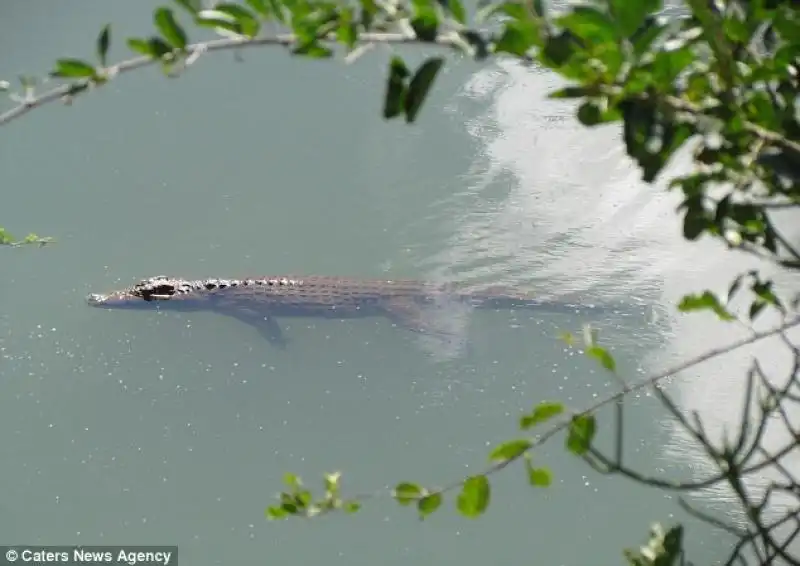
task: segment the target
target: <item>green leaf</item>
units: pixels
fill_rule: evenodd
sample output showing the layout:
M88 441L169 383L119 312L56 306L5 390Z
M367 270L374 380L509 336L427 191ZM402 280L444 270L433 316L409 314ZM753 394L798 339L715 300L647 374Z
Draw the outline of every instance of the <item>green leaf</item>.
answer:
M741 43L748 43L750 39L751 34L746 23L734 15L726 19L723 26L727 37L734 42Z
M361 505L358 501L352 500L351 501L347 501L343 503L342 508L346 513L354 513L360 510Z
M213 9L208 9L199 11L196 16L195 21L198 26L213 29L219 33L220 29L236 35L243 35L241 28L236 18L231 15L221 11Z
M434 512L442 505L442 493L436 492L419 499L417 506L420 518L422 519Z
M457 507L461 514L470 518L475 518L483 514L489 505L491 492L489 482L485 476L473 476L464 481L461 492L457 498Z
M336 473L324 474L324 483L326 492L332 494L336 494L339 489L339 481L341 477L341 472L334 472Z
M130 38L127 40L127 44L132 51L148 56L154 56L154 54L152 53L150 44L147 40L139 38Z
M68 78L81 78L94 77L96 73L95 67L84 61L75 59L60 59L56 61L56 69L49 74L53 77Z
M675 151L693 134L693 130L684 124L679 124L662 115L654 104L648 101L642 101L631 98L618 103L624 120L623 135L628 155L635 159L643 171L643 180L648 183L652 183Z
M314 59L318 59L329 58L333 56L333 50L321 44L317 41L312 41L296 47L292 51L292 55L300 55Z
M302 482L300 478L294 474L286 472L283 477L284 484L285 484L292 489L297 489L302 486Z
M269 3L265 0L246 0L246 2L256 13L265 18L270 15L270 7Z
M461 1L462 0L439 0L439 2L453 17L457 22L463 25L466 24L466 12Z
M690 46L686 46L682 48L670 50L660 50L655 56L651 65L652 75L658 85L663 89L668 90L672 88L675 81L681 72L698 59Z
M782 312L784 311L784 307L781 301L772 289L774 284L772 280L761 281L756 272L753 275L756 279L751 288L752 291L758 296L760 300L777 308Z
M306 489L295 489L292 494L285 494L286 496L285 500L290 501L300 510L308 509L314 500L310 491Z
M407 90L406 80L410 73L403 60L397 56L393 56L390 65L390 70L388 78L384 104L383 115L384 119L391 119L399 115L403 111Z
M221 3L214 6L215 10L229 15L238 23L239 33L247 37L252 38L256 36L260 30L260 24L254 14L242 6L234 3Z
M592 92L587 86L568 86L550 93L548 96L549 99L568 99L581 98Z
M642 24L639 28L630 38L633 45L633 51L637 56L641 56L648 51L655 40L659 38L666 28L670 20L666 17L650 15L646 17Z
M588 5L576 7L561 17L555 18L558 26L570 31L576 36L594 44L608 43L610 45L615 44L617 37L613 20L597 7Z
M6 230L0 226L0 244L4 245L8 245L14 242L14 236Z
M526 439L517 439L515 440L508 441L496 447L491 453L489 457L490 461L506 461L516 459L532 447L532 443Z
M750 320L754 321L761 312L767 305L767 303L761 300L755 300L751 305L748 312Z
M378 6L376 0L359 0L361 8L361 23L364 28L368 30L372 28L372 24L375 16L378 12Z
M177 4L182 7L192 15L196 15L196 14L202 7L202 0L175 0Z
M422 41L434 41L437 37L439 22L439 17L433 4L428 0L411 0L414 7L414 14L410 21L410 24L418 38Z
M421 498L424 492L423 488L416 484L405 482L401 482L394 487L393 497L402 505L407 505Z
M352 49L356 44L358 37L358 30L355 21L353 9L349 7L343 7L340 11L339 23L336 32L337 40L343 44L349 49Z
M482 34L474 30L466 30L461 32L461 36L469 46L473 48L473 54L474 60L479 62L487 59L490 55L489 48L490 42L482 36Z
M608 0L609 6L621 38L630 38L645 22L647 16L661 11L663 7L661 0Z
M596 345L593 345L586 350L587 355L596 359L600 362L605 369L611 372L616 372L616 364L612 355L604 348Z
M687 209L684 217L683 234L687 240L694 241L712 226L712 222L705 210L702 203L702 198L701 196L687 198L682 205Z
M529 485L536 487L549 487L552 483L552 474L549 469L542 467L533 467L530 461L526 459L526 470L528 475Z
M154 14L154 20L157 28L169 45L174 48L179 49L184 49L187 44L187 37L185 32L175 18L174 14L170 8L164 7L159 7Z
M524 431L536 425L547 421L565 412L563 404L555 402L543 401L536 406L532 413L525 415L521 418L520 426Z
M156 57L163 57L166 55L171 54L173 50L171 46L159 37L151 37L148 42L149 43L151 52L155 54Z
M596 430L596 424L594 416L590 415L578 415L572 418L570 425L566 445L569 451L579 456L585 454L588 450L594 437Z
M615 107L608 107L606 98L602 100L588 100L580 105L577 114L578 120L585 126L590 127L611 122L615 122L621 120L622 116L621 112Z
M475 23L482 24L489 20L494 15L499 14L503 16L507 16L513 20L526 20L530 17L526 7L517 1L513 0L509 0L499 3L488 0L480 0L475 14ZM504 22L507 21L505 17L500 19Z
M500 53L504 52L523 57L533 47L539 45L541 41L538 27L529 21L511 21L506 24L500 37L496 42L494 48L495 53Z
M436 77L444 63L445 59L441 57L431 57L420 66L411 80L408 87L404 102L404 107L407 123L413 123L415 120Z
M351 50L354 47L358 39L358 32L356 24L353 22L343 22L337 30L337 39Z
M544 46L541 57L541 62L551 68L562 71L566 70L574 57L584 49L570 31L565 31L555 36L548 38ZM568 78L585 79L588 73L585 69L583 65L578 65L580 72L576 71L575 73L570 72Z
M730 302L738 292L745 276L745 274L740 274L733 280L729 287L727 295L727 302Z
M663 542L663 553L656 562L654 566L670 566L679 564L679 559L683 550L682 542L683 528L681 525L676 525L665 534Z
M97 39L97 53L101 65L105 67L107 63L107 55L110 44L110 24L106 24L101 31Z
M721 303L716 295L710 291L706 290L701 295L693 294L684 296L678 305L678 309L682 312L688 312L702 310L712 310L721 320L726 321L735 320L735 317L727 311Z
M653 133L656 129L657 121L655 109L651 106L634 100L627 100L620 104L623 112L624 126L624 137L627 153L641 164L640 156L647 156L646 144L650 140Z
M585 126L589 127L597 125L603 122L602 111L598 105L598 104L593 101L586 101L579 106L577 114L578 120Z
M35 233L29 233L21 242L27 244L35 243L39 243L40 245L44 245L48 243L52 242L52 238L43 238L39 236Z
M271 506L266 509L265 513L266 517L270 520L278 520L287 518L289 514L282 506Z

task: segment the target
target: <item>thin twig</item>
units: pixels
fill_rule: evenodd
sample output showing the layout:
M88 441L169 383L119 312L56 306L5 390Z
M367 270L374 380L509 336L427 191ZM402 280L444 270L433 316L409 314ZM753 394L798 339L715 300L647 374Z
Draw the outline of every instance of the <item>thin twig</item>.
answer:
M190 57L199 51L205 52L235 50L243 47L276 46L287 47L296 43L297 37L293 34L277 34L252 38L240 37L219 39L191 44L185 48ZM389 44L434 45L462 50L466 46L460 32L449 32L440 34L429 41L424 41L412 34L391 32L363 32L358 35L357 44ZM44 104L56 101L75 92L76 87L91 85L92 79L83 79L70 84L63 85L44 94L25 101L18 106L0 115L0 127L11 121ZM745 120L743 127L766 142L782 147L800 157L800 144L780 134ZM161 60L146 56L142 56L120 62L106 70L109 77L147 66ZM697 115L703 114L703 109L690 101L672 96L658 98L674 110L688 112ZM338 43L334 33L320 39L327 43ZM476 30L461 30L484 37L487 33ZM650 95L642 95L646 98Z
M706 523L735 536L740 539L746 537L749 533L746 531L742 532L742 530L735 526L730 525L704 512L697 509L690 504L682 496L678 500L679 506L690 515Z
M780 147L800 157L800 143L791 140L780 134L748 121L744 121L743 126L746 130L760 138L766 142ZM703 109L698 105L687 100L673 96L664 96L657 99L671 108L671 109L686 112L695 115L699 115L703 114ZM641 96L646 99L651 98L651 95L647 94Z
M277 46L288 47L296 43L298 37L293 34L278 34L251 38L243 37L225 38L191 44L185 48L190 58L200 53L233 50L246 47ZM62 85L39 96L29 99L0 115L0 127L45 104L56 101L75 92L76 88L92 84L92 78L86 78ZM454 33L441 34L429 42L424 42L416 37L399 33L374 32L359 34L358 43L437 45L452 48L461 47L463 42L459 40L458 35ZM160 62L160 58L153 58L149 56L141 56L125 60L104 70L105 74L110 77L145 67ZM335 35L322 39L327 42L336 42Z
M726 346L709 350L705 353L664 371L632 383L627 389L610 395L598 401L581 411L568 412L566 416L544 433L532 439L528 450L510 459L497 462L476 475L487 477L501 470L516 461L522 458L532 449L542 445L558 433L568 428L575 417L588 415L610 404L620 400L630 393L655 385L669 377L715 358L732 352L738 349L783 332L800 325L800 315L792 320L770 330L754 333L746 338L733 342ZM460 479L442 488L430 491L427 495L436 494L443 494L458 488L463 485L465 479ZM360 501L372 498L385 493L382 489L371 493L357 495L349 499ZM760 469L760 465L755 465L752 470ZM702 436L702 431L694 431ZM687 428L694 430L691 426Z

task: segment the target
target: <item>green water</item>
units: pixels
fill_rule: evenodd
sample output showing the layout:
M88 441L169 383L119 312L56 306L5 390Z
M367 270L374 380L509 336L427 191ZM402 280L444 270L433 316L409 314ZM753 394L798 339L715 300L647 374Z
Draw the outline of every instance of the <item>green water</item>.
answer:
M563 452L558 440L536 456L557 475L551 490L528 490L522 469L510 468L495 478L492 509L481 521L468 521L448 509L423 523L384 497L370 501L359 515L306 522L267 523L263 513L288 470L319 486L324 471L343 470L345 488L359 493L407 479L438 485L482 468L491 445L514 436L518 413L540 400L555 398L581 407L616 387L588 360L571 352L557 338L561 330L580 331L580 317L480 312L463 319L443 313L462 343L427 343L383 320L281 322L290 344L285 351L272 348L251 327L212 315L104 312L86 307L84 295L159 274L193 277L299 273L372 277L381 276L530 283L550 295L580 300L661 301L670 268L664 250L680 256L682 249L659 239L671 210L651 194L637 192L636 174L619 156L614 132L584 134L544 105L508 101L514 90L480 96L469 90L504 70L462 62L451 65L414 128L379 119L387 52L379 50L354 66L294 61L281 51L246 52L244 64L225 54L204 58L180 80L166 80L154 68L124 77L68 107L53 103L0 131L0 165L4 183L2 221L9 230L54 236L59 244L43 249L3 249L4 276L0 280L0 418L4 450L0 529L7 544L179 544L182 564L536 564L572 565L621 563L621 548L642 541L652 520L684 520L672 498L611 478L601 478ZM121 37L149 33L153 2L87 1L75 6L38 0L5 2L0 27L0 77L46 72L56 56L92 56L94 35L105 22L113 22L114 60L126 56ZM626 443L632 463L677 474L694 464L662 449L676 440L651 398L632 399ZM652 358L672 340L668 319L652 325L644 315L599 320L624 372L633 377L652 369ZM723 557L728 541L700 526L688 539L697 563ZM553 79L531 72L536 100Z

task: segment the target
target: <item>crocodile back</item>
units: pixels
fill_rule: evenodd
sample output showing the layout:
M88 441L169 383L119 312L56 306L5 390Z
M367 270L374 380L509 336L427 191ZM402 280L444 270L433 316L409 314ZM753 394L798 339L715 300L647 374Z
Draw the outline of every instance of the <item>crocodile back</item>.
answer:
M241 280L242 284L209 291L209 296L217 308L224 308L244 301L249 305L261 304L275 314L299 310L307 312L337 311L343 315L342 311L374 308L378 309L388 301L397 300L418 302L437 295L444 291L442 287L414 280L387 280L372 279L360 280L340 277L322 276L304 276L285 275L277 277L267 276L258 276ZM261 281L287 281L289 284L267 285L259 283Z

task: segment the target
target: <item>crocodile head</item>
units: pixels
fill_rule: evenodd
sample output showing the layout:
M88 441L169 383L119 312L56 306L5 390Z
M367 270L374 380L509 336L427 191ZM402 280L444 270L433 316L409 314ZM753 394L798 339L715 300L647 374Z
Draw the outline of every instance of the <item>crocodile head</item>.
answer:
M191 299L200 297L207 291L226 288L232 286L233 282L218 280L194 281L168 277L163 275L145 279L132 286L105 294L90 294L87 298L87 302L93 306L109 308L140 308L167 301L185 303L191 302Z
M143 280L130 287L104 294L91 294L86 298L90 306L109 308L144 308L155 305L168 305L174 308L191 309L208 307L208 302L203 299L212 295L217 291L229 288L254 286L265 287L291 287L302 285L302 281L288 278L228 279L187 280L160 275Z

